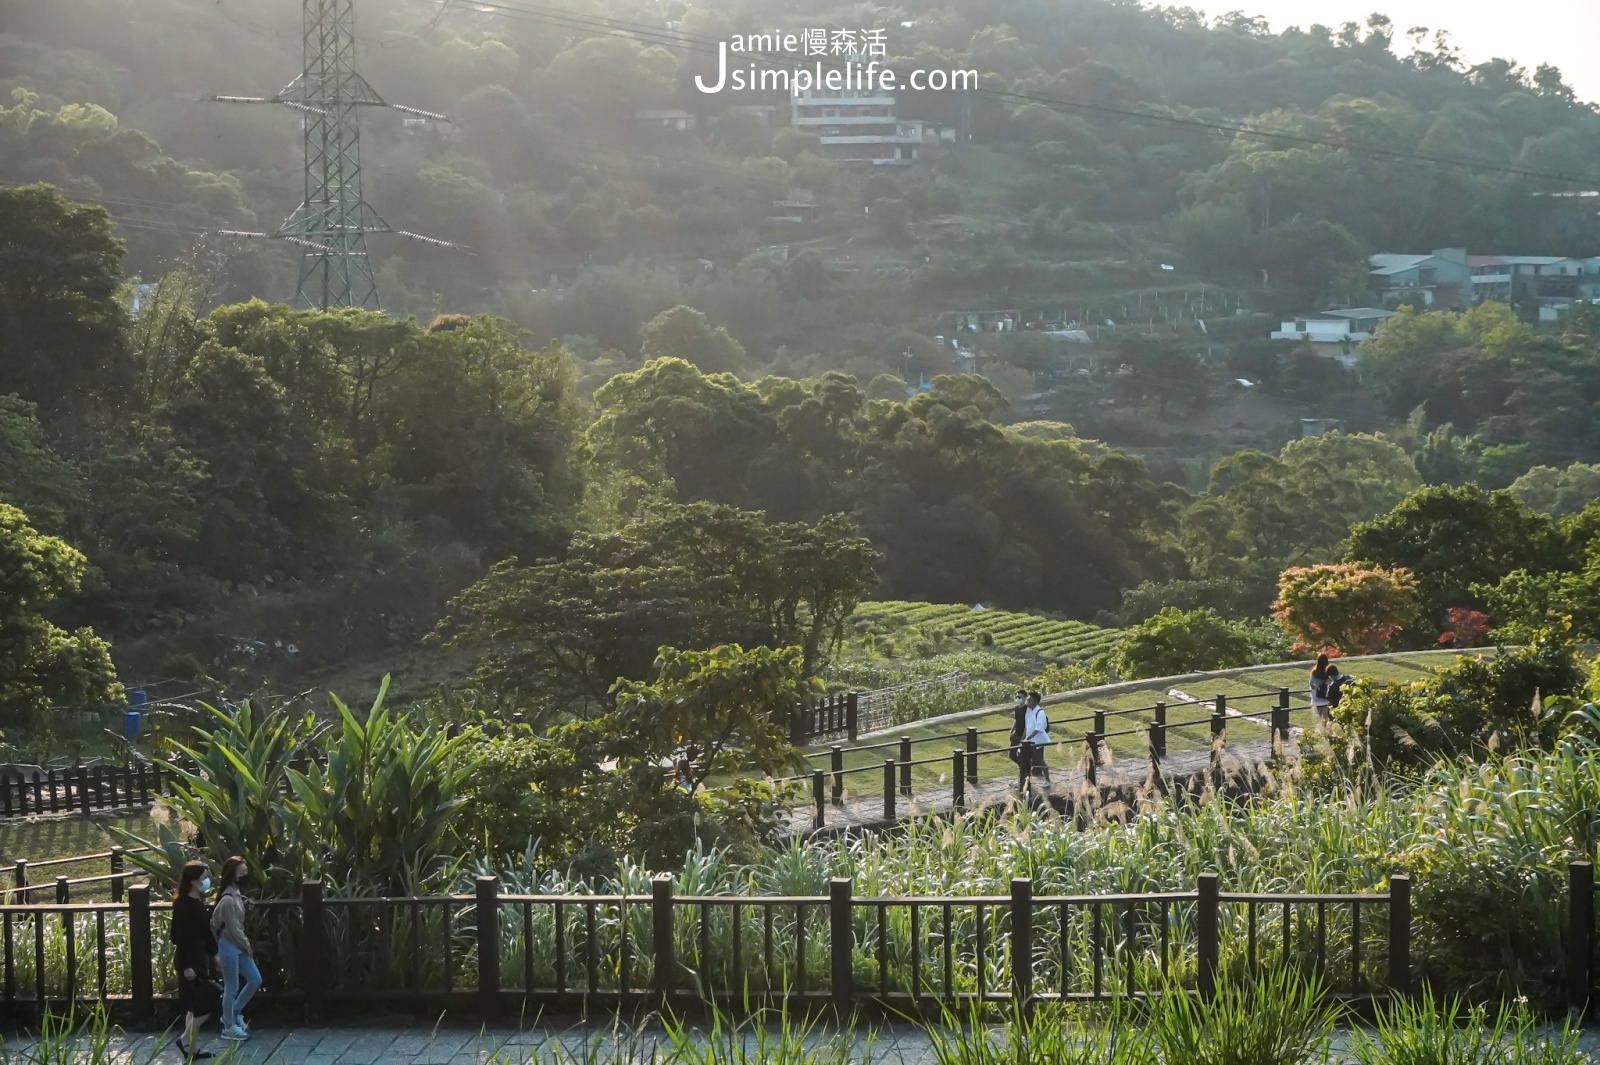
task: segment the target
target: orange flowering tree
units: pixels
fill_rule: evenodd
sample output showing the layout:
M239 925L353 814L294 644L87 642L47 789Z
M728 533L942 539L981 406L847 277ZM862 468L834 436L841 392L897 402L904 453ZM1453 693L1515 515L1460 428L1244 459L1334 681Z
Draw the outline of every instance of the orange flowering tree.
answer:
M1285 629L1296 652L1326 652L1347 655L1376 653L1385 649L1397 631L1411 623L1419 613L1416 581L1409 569L1390 569L1358 563L1339 563L1290 568L1280 574L1278 599L1273 608L1273 618Z

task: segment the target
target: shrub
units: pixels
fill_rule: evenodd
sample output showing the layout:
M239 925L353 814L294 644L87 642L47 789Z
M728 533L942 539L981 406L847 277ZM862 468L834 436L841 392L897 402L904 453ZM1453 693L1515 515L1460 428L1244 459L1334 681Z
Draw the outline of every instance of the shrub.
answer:
M1160 1061L1188 1065L1273 1065L1326 1060L1337 1014L1322 1002L1324 989L1316 976L1304 977L1290 967L1275 967L1255 980L1222 979L1210 1003L1191 997L1179 986L1171 986L1151 1007L1145 1035L1160 1050Z
M1345 655L1377 653L1385 649L1393 635L1417 616L1416 582L1409 571L1345 563L1286 569L1280 576L1279 597L1273 608L1273 616L1290 636L1295 651L1334 652Z
M1161 676L1246 665L1250 659L1250 640L1239 624L1225 620L1208 608L1185 612L1169 607L1127 632L1109 658L1119 675L1131 679Z
M1048 694L1071 691L1108 683L1108 676L1105 669L1089 665L1051 663L1037 676L1030 680L1027 687Z
M1334 712L1335 723L1364 741L1374 763L1424 765L1442 756L1466 755L1521 746L1550 746L1560 731L1568 707L1556 697L1569 696L1583 688L1584 678L1572 645L1563 634L1546 631L1525 647L1502 649L1494 658L1458 656L1454 662L1427 680L1404 684L1371 685L1360 682Z

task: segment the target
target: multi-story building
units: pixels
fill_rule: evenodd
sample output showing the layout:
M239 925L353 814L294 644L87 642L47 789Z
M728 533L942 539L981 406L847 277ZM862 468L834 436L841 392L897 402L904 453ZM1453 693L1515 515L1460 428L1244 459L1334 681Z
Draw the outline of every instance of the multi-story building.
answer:
M1370 275L1375 289L1390 298L1420 295L1424 306L1442 309L1475 305L1492 299L1537 312L1540 321L1557 321L1574 300L1600 300L1600 257L1587 258L1517 255L1467 255L1465 249L1439 249L1427 255L1378 254L1370 257Z
M918 158L923 144L954 140L954 133L919 119L897 118L895 94L859 78L846 78L844 88L791 88L791 124L795 130L818 135L823 155L840 161L879 164L905 163Z

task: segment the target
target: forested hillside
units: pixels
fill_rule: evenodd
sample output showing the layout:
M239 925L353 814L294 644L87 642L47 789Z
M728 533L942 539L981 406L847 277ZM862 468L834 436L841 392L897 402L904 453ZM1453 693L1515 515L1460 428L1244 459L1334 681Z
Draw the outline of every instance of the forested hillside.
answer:
M1368 301L1366 253L1440 246L1576 254L1600 250L1593 208L1529 172L1589 175L1600 155L1600 117L1548 68L1464 67L1444 39L1369 23L1267 34L1255 20L1107 0L873 7L475 4L363 0L359 33L365 75L391 99L452 115L449 125L370 110L364 136L367 193L394 226L468 244L471 254L373 238L388 313L292 310L294 249L221 237L216 229L273 229L301 196L300 124L289 111L210 102L211 93L272 94L300 68L299 5L228 0L67 0L5 6L0 45L0 308L0 496L28 680L15 700L99 699L111 691L105 638L130 676L217 674L289 682L435 640L496 697L556 710L607 702L617 677L642 677L657 647L798 646L797 669L816 672L862 597L1003 606L1113 627L1153 623L1167 641L1204 630L1255 655L1284 570L1342 562L1406 568L1405 609L1378 628L1400 646L1461 639L1470 613L1529 630L1584 610L1600 453L1600 318L1583 308L1543 332L1493 302L1459 315L1405 310L1358 352L1357 368L1269 339L1266 313ZM949 125L958 135L904 167L851 168L825 159L815 138L734 108L764 98L696 93L690 75L716 61L704 44L741 32L822 25L885 26L895 64L980 70L978 90L901 96L901 114ZM1085 356L1038 330L983 335L982 355L962 364L940 334L949 309L1052 304L1097 330ZM1463 528L1491 534L1503 550L1463 576L1448 564ZM814 196L816 222L770 220L774 200ZM1348 431L1299 439L1298 417L1332 412ZM693 130L641 125L640 110L690 111Z
M1285 312L1362 300L1364 252L1453 246L1569 255L1595 246L1596 218L1566 200L1530 195L1564 188L1497 172L1417 162L1408 153L1591 176L1600 153L1600 118L1547 67L1531 72L1495 61L1467 69L1442 38L1406 32L1376 16L1363 26L1309 27L1271 36L1256 20L1111 0L830 7L773 1L688 8L683 3L441 4L425 0L363 0L358 31L363 72L388 99L450 114L454 124L405 125L396 112L368 111L363 142L368 195L394 226L470 245L471 256L380 237L376 248L387 307L427 318L438 309L496 312L531 330L535 343L565 336L575 356L603 372L637 359L640 326L673 305L694 305L731 336L718 369L912 374L949 370L949 354L930 344L934 314L952 307L1050 300L1099 319L1143 319L1130 295L1161 281L1226 285L1212 311L1243 301ZM10 0L0 35L0 84L14 93L0 123L0 181L48 181L111 209L129 243L129 271L151 281L180 261L202 268L201 302L292 295L294 254L287 247L198 237L202 228L272 229L301 198L299 121L285 109L209 103L210 94L271 95L300 70L299 5L285 0L66 0L42 6ZM785 100L753 93L700 94L690 76L716 64L707 43L738 33L816 26L887 27L891 63L979 70L978 91L902 93L899 113L956 126L964 143L913 166L864 173L824 161L809 135L768 127L733 106ZM770 203L797 188L818 197L822 218L803 231L766 221ZM674 106L696 114L694 131L648 128L635 113ZM1216 133L1230 122L1307 139L1291 142ZM1040 370L1039 351L1002 352L1021 371ZM793 245L788 261L751 254L773 244ZM1342 142L1395 155L1330 147Z

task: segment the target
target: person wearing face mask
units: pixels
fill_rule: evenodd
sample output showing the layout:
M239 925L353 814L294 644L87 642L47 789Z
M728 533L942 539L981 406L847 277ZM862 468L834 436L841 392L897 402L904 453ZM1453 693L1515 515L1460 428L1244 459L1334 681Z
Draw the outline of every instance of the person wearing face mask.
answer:
M171 937L174 945L180 1002L186 1012L184 1031L178 1041L178 1050L190 1061L211 1058L212 1054L197 1047L196 1042L201 1027L212 1014L220 1011L221 998L212 976L218 966L218 943L212 932L205 900L211 886L208 868L202 861L188 861L182 869L172 908Z
M224 862L220 879L220 893L211 917L211 928L217 939L224 980L222 1001L223 1023L222 1038L229 1041L242 1041L249 1038L249 1030L243 1019L243 1009L260 986L261 975L253 955L253 949L244 931L248 903L238 886L249 873L245 860L238 856L231 856Z

